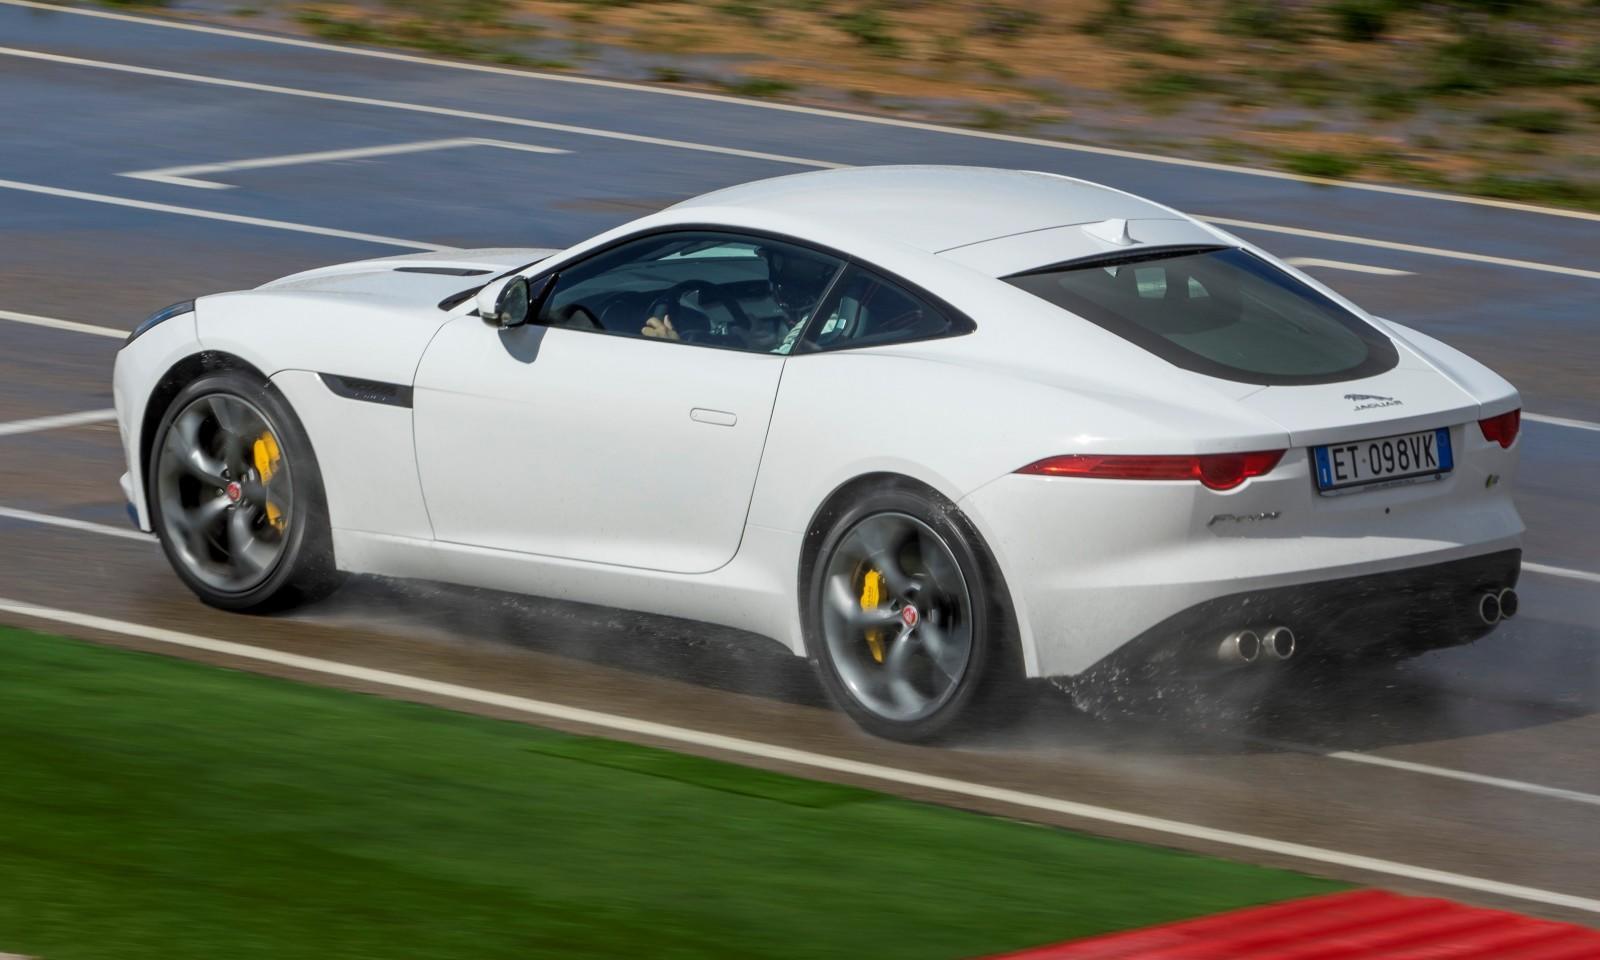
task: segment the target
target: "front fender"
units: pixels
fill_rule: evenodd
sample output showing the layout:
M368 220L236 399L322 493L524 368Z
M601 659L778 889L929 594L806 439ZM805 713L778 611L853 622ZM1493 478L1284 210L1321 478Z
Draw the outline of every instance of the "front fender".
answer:
M186 359L200 353L196 312L174 317L151 328L135 340L124 345L116 355L112 377L114 405L127 472L122 488L132 509L135 523L142 530L151 530L151 524L144 481L145 473L142 451L144 426L151 399L168 376Z

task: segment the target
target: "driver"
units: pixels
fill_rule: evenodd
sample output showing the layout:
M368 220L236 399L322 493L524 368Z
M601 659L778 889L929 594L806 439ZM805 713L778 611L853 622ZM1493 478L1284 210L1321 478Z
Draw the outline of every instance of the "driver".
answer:
M805 323L815 309L837 267L836 263L828 259L794 254L779 247L758 247L758 254L766 261L772 298L781 314L768 323L754 325L744 333L747 349L788 354L805 327ZM649 316L639 333L646 337L679 340L680 336L672 324L670 314L663 308L660 316Z

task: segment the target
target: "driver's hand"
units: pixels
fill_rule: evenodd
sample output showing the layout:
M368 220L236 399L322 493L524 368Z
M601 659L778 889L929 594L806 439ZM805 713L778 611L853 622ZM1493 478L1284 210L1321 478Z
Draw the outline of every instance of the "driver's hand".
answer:
M680 336L671 323L669 315L664 314L660 318L650 317L641 330L641 336L673 340L679 340Z

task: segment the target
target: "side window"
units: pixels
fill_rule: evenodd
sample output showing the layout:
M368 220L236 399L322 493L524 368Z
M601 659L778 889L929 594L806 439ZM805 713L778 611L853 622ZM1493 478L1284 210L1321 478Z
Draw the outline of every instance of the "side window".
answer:
M970 331L970 323L963 318L953 318L903 287L858 266L848 267L818 318L806 330L799 352L841 349L936 338Z
M842 267L840 259L785 242L711 231L686 231L658 234L630 241L562 270L541 311L539 321L547 325L757 352L787 353Z

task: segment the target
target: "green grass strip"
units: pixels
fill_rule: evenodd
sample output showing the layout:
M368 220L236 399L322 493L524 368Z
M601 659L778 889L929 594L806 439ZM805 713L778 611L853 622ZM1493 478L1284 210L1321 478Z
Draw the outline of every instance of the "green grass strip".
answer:
M231 671L17 630L0 629L0 950L55 960L87 958L228 960L618 957L965 957L1338 889L1340 885L1289 873L1013 822L641 747Z

